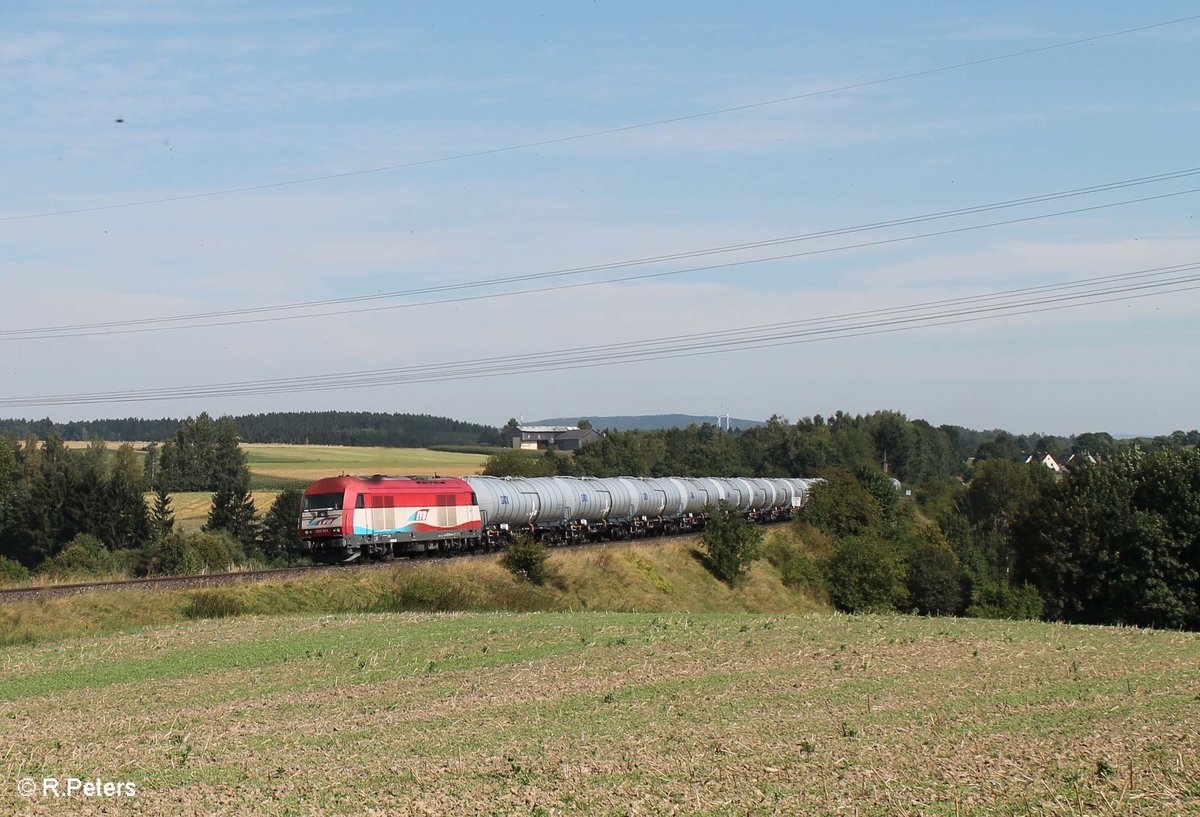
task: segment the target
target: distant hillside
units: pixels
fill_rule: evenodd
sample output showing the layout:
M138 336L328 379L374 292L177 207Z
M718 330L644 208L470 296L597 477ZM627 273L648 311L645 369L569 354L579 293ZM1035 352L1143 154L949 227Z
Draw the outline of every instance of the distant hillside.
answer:
M243 441L251 443L280 443L326 445L408 447L421 448L436 445L494 445L500 442L498 428L427 415L362 412L328 411L324 412L277 412L233 417ZM182 421L175 419L120 418L56 423L50 420L0 419L0 433L10 432L22 438L32 433L44 438L54 432L67 440L87 440L97 437L111 441L162 441L174 435Z
M654 415L590 416L585 418L598 430L610 429L619 430L655 430L671 428L684 428L693 424L699 425L707 422L715 425L718 419L714 416L701 416L680 414ZM555 418L526 422L527 425L567 425L574 426L583 417ZM763 421L740 418L730 418L730 428L743 430L766 425Z

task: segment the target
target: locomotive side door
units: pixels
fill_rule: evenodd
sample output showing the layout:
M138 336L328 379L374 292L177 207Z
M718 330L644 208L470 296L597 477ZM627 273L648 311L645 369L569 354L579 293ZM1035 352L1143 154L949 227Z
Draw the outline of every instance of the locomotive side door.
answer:
M354 509L354 533L362 535L369 535L374 532L374 528L370 512L366 507L366 496L362 493L358 493L355 500Z

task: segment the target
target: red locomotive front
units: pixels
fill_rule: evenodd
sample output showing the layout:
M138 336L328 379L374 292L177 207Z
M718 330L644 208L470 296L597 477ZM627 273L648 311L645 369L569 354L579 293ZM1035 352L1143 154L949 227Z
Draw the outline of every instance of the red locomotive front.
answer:
M323 561L351 561L364 557L380 558L398 554L460 550L479 543L482 528L476 498L470 486L462 480L450 478L400 477L373 476L369 477L332 477L315 482L306 490L299 524L300 536L316 560Z

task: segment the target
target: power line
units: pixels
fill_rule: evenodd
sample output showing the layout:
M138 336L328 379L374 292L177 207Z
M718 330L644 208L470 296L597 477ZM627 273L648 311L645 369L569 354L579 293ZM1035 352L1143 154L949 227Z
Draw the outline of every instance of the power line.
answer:
M1197 20L1200 14L1150 24L958 63L813 91L701 112L539 140L351 171L216 190L76 208L0 217L0 222L28 220L186 201L308 184L413 168L530 149L701 119L840 93L982 65L1104 40Z
M981 321L1191 291L1200 289L1200 261L985 294L814 318L567 349L352 372L162 388L36 396L0 399L0 407L56 406L157 401L188 398L208 398L337 390L388 385L454 381L552 371L557 372L630 363L691 357Z
M887 245L1069 215L1158 200L1200 192L1197 188L1023 217L821 249L577 283L452 298L290 315L270 314L329 305L351 304L417 295L467 290L515 283L578 276L595 272L781 245L999 210L1200 175L1200 167L1082 188L871 223L724 246L565 269L401 291L297 303L153 318L143 318L47 327L0 330L0 340L40 340L130 334L265 323L367 313L390 310L461 303L661 278ZM256 315L272 315L268 317L238 317ZM233 320L209 320L229 317Z

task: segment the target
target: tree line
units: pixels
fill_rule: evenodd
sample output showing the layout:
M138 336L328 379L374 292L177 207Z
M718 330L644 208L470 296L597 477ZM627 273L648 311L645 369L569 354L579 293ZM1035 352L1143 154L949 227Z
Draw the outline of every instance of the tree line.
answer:
M1200 433L1194 431L1137 440L1119 440L1099 431L1064 438L939 427L889 411L857 416L840 413L788 423L775 416L764 427L729 433L709 424L659 431L607 431L604 439L573 453L500 451L487 460L485 474L534 476L822 476L791 543L777 540L762 551L791 583L808 587L845 611L880 610L993 617L1045 618L1075 622L1200 628ZM1077 455L1063 476L1027 458L1039 451L1063 461ZM892 477L901 480L911 497L895 491Z
M128 442L112 451L98 438L81 450L70 450L61 437L53 433L43 441L32 434L22 441L12 434L0 435L0 578L20 579L33 570L63 577L121 573L134 575L187 573L223 569L240 562L286 563L297 558L301 546L296 529L303 492L296 490L284 491L261 516L250 493L250 475L234 418L202 415L182 421L170 438L140 454ZM175 531L171 494L182 491L210 491L214 494L202 532Z
M1104 461L1084 461L1061 476L1036 463L1025 464L999 459L978 463L968 481L925 492L914 505L884 491L878 473L832 472L828 482L817 487L801 522L802 552L820 563L804 577L824 589L835 604L845 610L892 610L1007 618L1038 618L1088 624L1120 624L1200 631L1200 452L1193 448L1121 450Z
M425 447L451 445L505 445L495 427L428 415L393 413L328 411L324 412L274 412L232 417L244 442L259 443L406 447ZM65 440L86 441L97 438L113 441L162 441L174 436L186 420L131 418L60 422L49 420L0 419L0 434L9 433L23 439L32 433L43 439L56 434Z
M1104 432L1091 432L1069 437L1013 434L1003 430L976 431L953 425L936 426L892 410L854 416L840 411L828 416L804 417L793 424L775 415L763 426L729 433L710 423L653 431L605 431L604 438L566 457L554 452L535 453L515 450L497 451L485 465L486 475L690 476L804 476L835 467L848 470L881 469L909 485L934 484L968 477L974 464L993 459L1022 462L1034 452L1045 452L1064 462L1073 454L1105 460L1123 451L1172 449L1200 445L1200 432L1193 430L1160 437L1119 440Z

